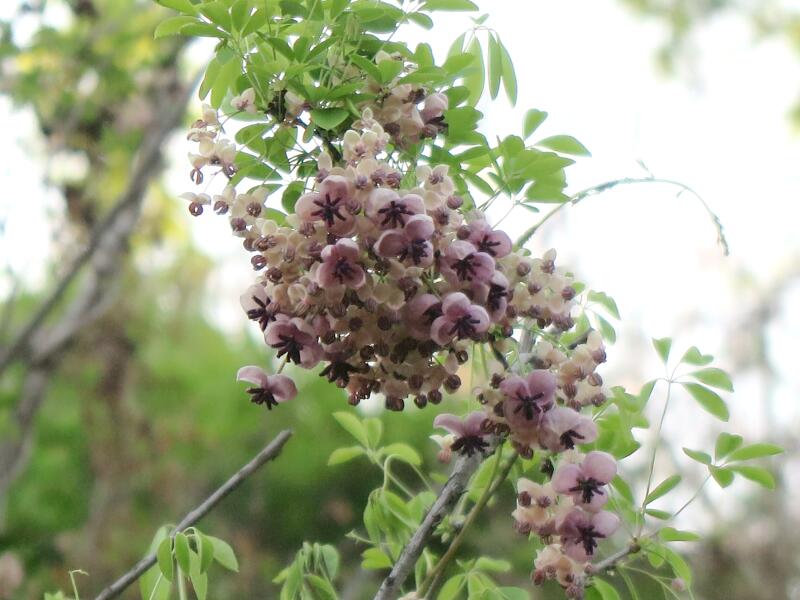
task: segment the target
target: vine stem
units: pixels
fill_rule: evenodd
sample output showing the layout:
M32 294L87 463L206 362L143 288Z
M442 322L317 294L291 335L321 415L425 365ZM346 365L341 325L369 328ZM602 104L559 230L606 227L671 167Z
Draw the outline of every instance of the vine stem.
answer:
M641 550L641 546L635 540L632 543L592 566L592 573L599 573L613 568L623 559L633 554L637 553Z
M516 451L507 461L500 471L499 475L495 478L502 453L502 448L498 448L497 453L498 458L493 471L491 482L486 488L483 493L466 518L463 526L453 540L445 553L420 587L418 592L423 598L429 593L431 598L435 598L442 583L445 570L457 553L463 542L469 529L488 502L507 478L519 455Z
M172 532L172 536L192 526L204 517L224 499L267 462L277 457L292 435L292 430L283 430L249 462L240 469L199 505L185 516ZM94 600L109 600L118 596L156 563L157 559L154 552L141 560L122 576L98 594Z

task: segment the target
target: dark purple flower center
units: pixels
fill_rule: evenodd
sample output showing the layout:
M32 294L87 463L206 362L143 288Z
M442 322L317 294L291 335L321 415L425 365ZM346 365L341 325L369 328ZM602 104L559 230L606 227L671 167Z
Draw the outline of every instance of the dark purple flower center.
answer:
M432 324L434 320L443 314L440 304L435 304L429 308L422 313L426 320L428 325Z
M464 455L471 456L477 452L483 453L488 447L488 443L482 436L475 434L471 435L465 435L458 438L452 444L451 449Z
M291 335L279 335L279 343L272 346L278 350L277 357L279 358L285 354L288 360L296 364L300 364L301 360L301 356L300 354L304 346Z
M586 526L578 526L578 535L577 542L582 545L587 555L594 555L594 550L598 547L597 539L605 538L606 536L596 531L593 525Z
M252 300L258 307L247 311L247 315L250 320L258 321L262 330L264 330L271 321L275 320L275 314L267 308L271 302L268 297L265 302L255 296L252 296Z
M427 241L420 239L411 241L401 252L398 258L402 261L409 257L410 257L415 265L419 265L423 258L428 257Z
M602 489L603 483L593 478L590 477L585 479L578 479L577 485L569 489L570 492L581 492L582 502L586 504L590 503L594 495L605 495Z
M399 227L405 226L405 215L412 216L414 213L407 208L404 203L391 200L388 205L378 210L378 213L384 217L381 223L382 226Z
M272 392L266 389L257 387L247 389L247 393L251 394L251 402L260 405L265 405L268 410L271 410L273 406L277 406L278 402L276 401Z
M474 263L475 257L475 253L471 253L461 259L453 261L450 266L456 273L458 279L462 281L471 281L476 273L476 268Z
M324 199L317 199L312 202L319 207L319 209L311 213L312 216L317 217L326 223L329 228L334 225L336 218L344 222L345 218L340 211L340 205L343 199L339 198L331 199L330 195L326 194Z
M478 242L477 247L479 251L487 253L493 257L497 255L494 249L495 247L500 245L502 243L499 241L495 241L491 236L491 234L485 234L482 239Z
M350 382L350 373L359 371L357 368L344 361L333 361L321 371L320 376L323 376L327 378L329 382L340 382L346 385Z
M570 429L561 434L560 439L559 437L561 443L565 449L573 449L576 443L575 440L578 439L583 440L584 436L580 434L573 429Z
M501 306L502 300L508 296L508 292L505 287L497 284L490 284L489 292L487 298L487 304L491 310L498 310Z
M519 402L518 406L514 410L514 414L522 412L527 420L533 420L543 412L542 408L537 401L544 397L544 392L540 392L536 394L528 396L523 396L521 393L516 396Z
M336 260L333 275L342 283L351 278L355 272L355 269L351 262L346 257L341 257Z
M449 332L450 335L454 335L461 339L473 337L476 333L475 325L481 321L474 318L468 313L452 321L452 326Z

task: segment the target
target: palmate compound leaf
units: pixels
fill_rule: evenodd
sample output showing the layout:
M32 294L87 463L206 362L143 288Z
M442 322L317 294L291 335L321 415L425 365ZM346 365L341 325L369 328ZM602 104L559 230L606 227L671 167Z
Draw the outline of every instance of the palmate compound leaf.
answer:
M777 445L768 443L756 443L739 448L732 452L728 458L728 462L733 462L749 460L771 456L783 453L784 449Z
M652 343L663 363L666 365L668 361L672 344L672 339L667 337L668 338L653 338Z
M718 435L715 445L715 458L717 461L726 457L740 446L741 446L743 440L742 436L723 432Z

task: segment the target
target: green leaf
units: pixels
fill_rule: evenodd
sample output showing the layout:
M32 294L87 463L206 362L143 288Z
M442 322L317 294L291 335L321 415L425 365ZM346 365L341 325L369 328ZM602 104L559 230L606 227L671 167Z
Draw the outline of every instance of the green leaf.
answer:
M495 34L489 34L489 67L488 72L490 88L490 94L492 99L496 99L498 95L502 76L502 56L499 44Z
M517 83L516 76L511 57L501 40L498 37L498 42L501 52L502 79L506 94L512 105L515 105L517 100Z
M432 11L475 11L479 10L478 6L470 0L428 0L422 5L421 10Z
M692 459L705 465L709 465L712 463L712 459L710 455L704 452L683 447L683 452Z
M609 321L604 318L598 314L594 315L597 320L600 333L604 340L613 345L616 341L616 332L614 328Z
M728 462L733 462L749 460L776 455L783 453L784 449L777 445L768 443L757 443L742 447L734 451L728 458Z
M161 21L154 31L154 39L157 39L181 33L181 30L185 25L199 22L195 17L187 16L174 16Z
M331 466L345 463L366 453L361 446L351 446L353 447L339 448L332 452L327 462L328 466Z
M172 540L167 536L159 545L156 554L158 567L166 580L171 582L173 579L173 571Z
M680 530L670 527L665 527L659 530L659 537L663 540L668 542L673 541L697 541L701 539L699 535L693 532Z
M661 510L648 508L649 509L645 509L645 514L646 514L660 520L666 520L671 519L672 515L670 512Z
M720 467L709 465L709 471L711 475L720 486L720 487L725 488L729 486L733 482L735 475L728 467Z
M722 421L727 421L729 418L729 412L726 403L718 394L706 387L699 384L691 383L680 383L705 410Z
M214 555L214 547L209 537L204 534L197 532L196 540L198 543L200 558L200 572L206 572L213 561Z
M686 351L681 359L681 363L691 364L697 366L705 366L713 361L713 355L705 355L701 353L697 347L693 346Z
M645 500L644 505L646 506L659 498L661 498L675 488L681 481L681 476L677 475L672 475L663 481L654 489L649 493Z
M402 70L403 66L402 62L398 60L383 60L377 64L379 72L381 73L381 83L387 84L396 78Z
M717 461L727 456L741 445L743 440L742 436L723 432L718 435L715 445L715 457Z
M605 308L611 316L619 320L620 318L620 313L615 300L603 292L593 291L589 291L587 295L588 300L599 304Z
M315 109L311 111L311 118L312 122L321 128L327 130L333 129L343 122L348 116L348 111L341 108L325 108L321 109Z
M305 577L317 593L313 596L322 600L337 600L337 594L331 583L319 576L312 574L308 574Z
M211 536L207 536L214 548L214 560L227 569L238 573L238 562L231 546L221 539Z
M594 576L593 581L593 586L599 593L602 599L603 600L620 600L620 597L615 588L605 581Z
M523 133L526 139L532 135L537 128L544 122L548 115L547 112L535 109L527 110L524 121Z
M472 66L469 71L464 77L464 84L470 92L468 103L473 106L477 104L483 93L485 82L485 67L483 57L483 51L478 38L474 37L467 49L467 54L473 57Z
M227 8L223 2L217 1L206 2L198 6L200 12L208 18L213 23L217 25L225 31L230 31L232 28L230 15Z
M177 533L174 538L174 554L177 562L181 570L188 575L191 564L190 551L188 540L185 534L181 533Z
M684 559L677 553L664 545L662 549L665 558L672 568L675 575L684 580L687 586L691 586L693 578L691 569Z
M368 418L363 421L363 423L367 433L367 439L371 448L378 448L382 437L383 429L383 425L379 418Z
M464 584L466 576L463 574L456 574L446 582L439 593L438 600L453 600L458 597L459 592Z
M530 595L528 591L524 589L515 587L500 587L496 589L500 594L503 600L530 600Z
M672 342L672 338L660 338L662 339L653 338L652 342L659 356L664 364L666 364L668 360L671 348Z
M169 600L171 593L171 584L164 578L158 565L154 565L143 574L139 579L139 583L140 593L142 600ZM165 539L169 539L169 533L170 529L166 526L162 526L157 531L153 538L149 547L148 553L156 552Z
M776 483L774 476L766 469L761 467L748 465L737 465L729 467L731 470L741 475L747 479L756 483L768 489L775 489Z
M391 568L393 564L391 558L378 548L369 548L362 553L362 568L370 570L375 570Z
M231 20L234 29L239 32L243 31L246 26L250 16L250 4L248 0L236 0L230 9Z
M478 557L473 569L491 572L500 572L504 573L511 571L511 563L505 560L494 559L487 557Z
M412 12L407 15L407 18L411 21L424 28L425 29L429 30L433 28L434 24L433 20L427 15L423 13L419 12Z
M335 547L326 544L326 545L321 546L321 552L324 566L330 580L334 579L338 573L340 561L339 554Z
M192 0L156 0L158 4L177 11L189 14L197 14L197 10L191 1Z
M716 388L725 390L730 392L734 391L733 385L729 376L726 372L718 368L707 368L695 371L689 374L692 377L705 384Z
M563 154L578 156L591 156L590 152L578 140L571 136L565 135L557 135L540 140L536 145L550 149Z
M285 211L290 214L294 212L296 202L305 190L305 185L304 181L294 181L287 186L281 198L281 204Z
M339 424L359 442L365 447L369 447L367 432L363 423L354 415L348 412L341 411L333 414L333 416Z
M388 445L381 450L382 454L386 456L395 456L411 465L418 466L422 464L421 456L410 446L404 443L394 443Z

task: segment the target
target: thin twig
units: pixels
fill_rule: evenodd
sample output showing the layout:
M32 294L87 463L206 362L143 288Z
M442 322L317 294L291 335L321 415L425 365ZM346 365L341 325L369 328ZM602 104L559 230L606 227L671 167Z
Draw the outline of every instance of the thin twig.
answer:
M623 559L633 554L637 553L641 550L641 546L637 542L632 542L631 544L611 555L599 562L592 565L592 573L599 573L614 568Z
M226 497L236 489L249 477L267 462L277 457L293 433L289 430L284 430L277 435L260 453L244 466L198 506L187 514L174 529L172 536L194 525L213 509ZM107 600L119 596L124 590L138 579L151 567L156 563L156 554L150 554L141 560L125 574L101 592L94 600Z
M482 456L479 452L472 456L463 456L458 459L452 472L447 482L420 525L404 548L399 558L375 595L373 600L393 600L398 597L403 584L412 571L417 560L420 556L431 538L435 529L452 509L465 490L470 478L482 461Z

